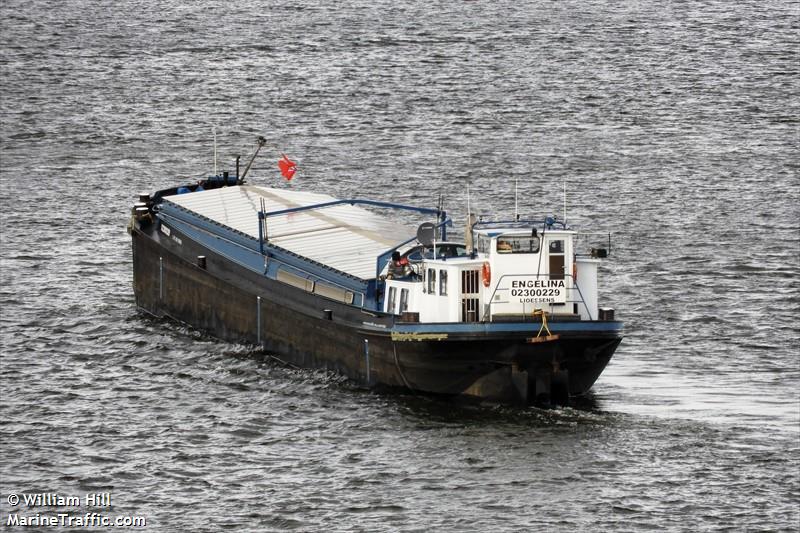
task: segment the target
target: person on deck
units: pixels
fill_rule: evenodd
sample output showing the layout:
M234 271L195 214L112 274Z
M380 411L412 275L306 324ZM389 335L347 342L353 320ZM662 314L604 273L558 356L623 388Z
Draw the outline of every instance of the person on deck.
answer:
M411 273L410 265L406 258L401 258L400 254L397 250L392 253L392 258L388 268L387 279L398 279L406 277Z

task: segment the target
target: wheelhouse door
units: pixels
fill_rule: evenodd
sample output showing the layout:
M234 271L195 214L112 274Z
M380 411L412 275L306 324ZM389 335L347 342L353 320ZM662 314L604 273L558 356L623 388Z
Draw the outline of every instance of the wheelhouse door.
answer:
M549 275L550 279L564 279L565 275L565 265L564 240L551 240L548 247L549 261Z

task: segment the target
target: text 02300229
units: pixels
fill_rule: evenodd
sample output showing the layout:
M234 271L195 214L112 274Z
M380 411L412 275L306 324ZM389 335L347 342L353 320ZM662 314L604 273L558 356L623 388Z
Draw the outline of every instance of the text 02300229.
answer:
M550 303L566 303L566 291L565 282L562 278L557 280L549 279L523 278L515 278L510 281L510 285L509 294L512 299L516 299L521 303L543 302Z

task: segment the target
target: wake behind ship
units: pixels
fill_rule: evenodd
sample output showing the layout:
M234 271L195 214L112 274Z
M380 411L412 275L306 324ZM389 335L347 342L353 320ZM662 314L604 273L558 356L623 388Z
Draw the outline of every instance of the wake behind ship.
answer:
M229 341L255 344L289 364L335 371L366 387L398 387L431 394L472 396L505 403L567 404L570 396L586 394L605 367L622 339L622 324L614 319L614 311L598 307L597 267L608 252L602 248L579 249L584 236L556 220L468 221L465 243L448 241L447 232L452 222L441 208L425 208L361 199L338 200L326 194L248 185L243 178L226 174L140 196L129 225L133 249L134 290L137 307L153 315L175 319ZM408 226L396 223L398 212L409 222Z

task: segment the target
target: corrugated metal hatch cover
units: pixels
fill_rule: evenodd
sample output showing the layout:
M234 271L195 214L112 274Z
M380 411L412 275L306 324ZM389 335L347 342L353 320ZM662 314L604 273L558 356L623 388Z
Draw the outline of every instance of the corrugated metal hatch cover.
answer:
M267 220L269 242L295 253L362 279L369 279L375 277L375 261L378 255L415 235L415 229L389 220L363 208L346 204L270 217ZM262 197L269 212L333 201L337 198L322 194L244 185L169 196L164 200L258 239L258 214Z

